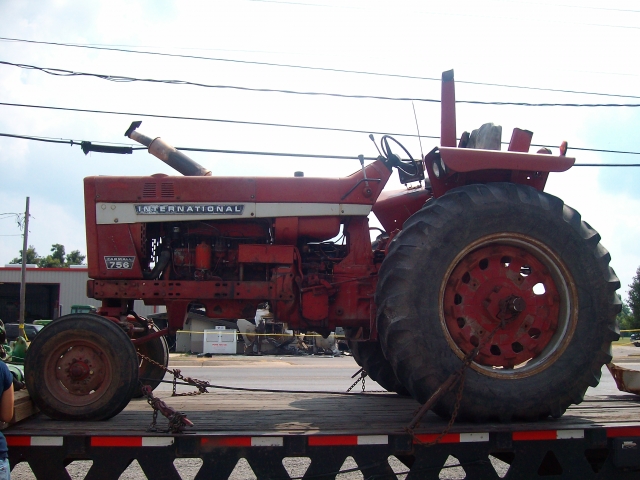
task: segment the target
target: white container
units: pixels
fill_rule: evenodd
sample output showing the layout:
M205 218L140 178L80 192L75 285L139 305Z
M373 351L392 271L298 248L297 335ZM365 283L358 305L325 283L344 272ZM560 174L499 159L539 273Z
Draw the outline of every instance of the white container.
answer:
M204 334L203 353L222 354L236 354L237 334L237 330L225 329L217 329L213 330L209 329L205 329Z

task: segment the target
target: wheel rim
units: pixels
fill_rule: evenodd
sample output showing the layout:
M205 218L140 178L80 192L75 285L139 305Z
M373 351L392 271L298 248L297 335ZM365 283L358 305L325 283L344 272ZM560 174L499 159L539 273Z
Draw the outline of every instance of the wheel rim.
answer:
M547 367L564 351L574 332L577 319L577 294L569 273L561 260L543 244L526 236L518 234L498 234L478 240L462 251L451 264L441 288L440 317L448 342L460 359L479 346L478 354L471 365L475 370L490 376L518 378L534 374Z
M89 405L100 399L106 392L111 384L112 370L109 360L109 355L95 342L85 339L65 341L53 351L47 360L45 381L49 390L57 400L68 405L79 407Z

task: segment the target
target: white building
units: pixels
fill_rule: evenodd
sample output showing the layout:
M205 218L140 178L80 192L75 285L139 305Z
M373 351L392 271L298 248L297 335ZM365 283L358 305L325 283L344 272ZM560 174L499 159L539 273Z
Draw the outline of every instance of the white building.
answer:
M72 305L87 305L100 306L100 301L86 297L88 274L88 269L84 266L68 268L44 268L28 267L26 271L26 297L25 320L29 323L37 319L54 319L60 316L69 314ZM19 317L21 270L20 266L0 267L0 319L6 323L18 322ZM136 300L134 309L137 313L143 316L164 311L164 307L150 306L145 306L142 301Z

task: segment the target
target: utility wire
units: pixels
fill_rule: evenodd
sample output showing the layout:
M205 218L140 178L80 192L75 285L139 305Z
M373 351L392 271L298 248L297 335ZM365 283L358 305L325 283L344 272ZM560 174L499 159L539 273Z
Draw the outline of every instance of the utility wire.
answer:
M440 139L440 136L426 135L419 135L413 134L381 132L351 129L344 129L329 127L296 125L292 124L281 124L260 122L242 121L194 117L185 117L158 115L137 113L104 111L33 105L18 104L6 103L0 102L0 105L48 109L92 113L122 115L184 120L205 121L249 125L304 129L326 131L333 131L347 133L356 133L382 135L388 135L402 137ZM41 137L33 137L8 134L0 134L2 136L28 139L33 140L46 141L52 143L66 143L71 145L76 144L80 145L82 141L66 140L58 140ZM572 150L602 153L640 155L640 152L589 148L583 147L571 147ZM551 147L547 144L531 144L531 146L540 147ZM133 146L133 150L145 149L143 147ZM130 144L125 144L111 143L117 145L130 146ZM501 142L506 146L509 142Z
M189 147L174 147L178 150L185 151L211 153L218 153L248 155L271 156L306 158L317 158L347 160L355 160L360 158L357 156L348 156L296 153L274 152L237 150L216 149ZM87 142L75 140L49 139L38 137L0 133L0 137L8 137L36 141L69 145L81 146ZM617 167L640 167L640 164L612 164L614 163L599 164L575 163L574 166ZM618 151L594 150L596 151L610 153L623 153L640 155L640 152L626 152ZM148 147L137 147L127 147L133 150L146 150ZM370 161L376 160L378 157L364 157L365 160ZM590 149L581 149L585 151Z
M513 3L518 5L522 5L522 3L525 3L529 5L542 6L583 9L604 11L625 12L636 13L640 13L640 10L624 9L615 8L599 7L595 7L580 5L575 5L555 3L526 2L521 2L520 0L510 1L512 0L496 0L508 3Z
M184 85L218 89L224 89L265 93L277 93L310 96L320 96L355 99L369 99L395 101L404 101L434 103L442 103L439 99L403 97L376 96L372 95L359 95L325 92L302 91L283 89L256 88L230 85L220 85L208 84L183 80L142 78L84 72L22 64L0 61L0 64L32 70L37 70L50 75L67 77L72 76L92 77L113 82L138 82L159 83L175 85ZM456 100L456 103L482 105L544 107L640 107L640 103L630 103L626 104L614 103L540 103L518 102L504 102L469 100Z
M397 136L419 138L441 139L439 136L381 132L351 129L343 129L328 127L267 123L261 122L239 121L224 119L216 119L193 117L178 117L148 114L79 109L6 103L0 102L0 105L72 111L91 113L123 115L141 116L157 118L165 118L183 120L191 120L241 124L248 125L294 128L352 133L358 133ZM62 143L72 145L81 145L82 141L54 139L45 137L24 136L12 134L0 133L0 136L26 139L52 143ZM601 153L624 154L633 155L640 155L640 152L580 147L573 147L572 145L571 150ZM112 145L120 145L130 147L131 144L118 143L112 142L100 142ZM531 147L554 147L547 144L537 144L532 143ZM147 149L144 147L140 147L133 145L131 150L136 150ZM210 150L191 150L187 147L179 149L190 151L212 151ZM508 142L500 142L504 145L508 145ZM227 153L221 151L218 153Z
M442 78L376 72L300 65L254 61L180 54L135 50L105 46L56 42L49 42L7 37L0 37L0 41L18 42L36 44L89 49L111 51L117 52L191 59L273 67L291 68L298 69L374 76L398 78L417 80L436 81L440 82ZM640 96L571 90L502 84L496 83L456 80L456 83L463 84L542 91L611 97L640 99Z
M368 134L400 136L405 137L416 137L415 134L392 133L386 132L378 132L366 130L345 129L330 127L309 126L301 125L246 121L200 117L178 116L112 111L73 108L38 105L20 104L4 102L0 102L0 105L29 108L34 108L61 111L118 115L179 120L214 122L232 124L278 127L313 130ZM423 135L422 138L430 138L439 139L439 136L429 136Z

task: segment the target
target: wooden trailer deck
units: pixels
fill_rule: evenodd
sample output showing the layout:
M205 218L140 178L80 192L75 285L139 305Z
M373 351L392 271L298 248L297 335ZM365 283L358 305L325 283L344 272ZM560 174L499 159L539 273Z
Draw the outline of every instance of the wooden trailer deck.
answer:
M414 400L387 393L332 395L321 393L275 393L226 391L189 397L171 397L170 392L158 394L171 406L185 413L195 426L181 435L147 431L152 419L152 410L144 399L135 400L119 415L105 422L76 422L54 421L39 413L6 429L11 466L27 462L38 480L69 479L68 466L77 460L92 460L86 478L119 479L135 459L147 478L176 480L184 477L177 471L178 465L195 466L199 478L253 478L247 471L252 469L256 478L333 478L348 465L361 473L361 478L396 478L396 472L409 474L407 478L463 478L449 469L460 468L468 480L484 480L490 478L536 478L540 475L556 475L573 479L636 479L640 466L636 448L640 443L640 397L630 394L588 398L580 405L572 407L563 417L532 423L457 423L443 436L447 423L432 413L427 413L413 438L405 430L419 405ZM167 421L159 415L158 428L166 429Z
M169 391L156 395L177 410L185 413L195 426L184 431L188 434L205 435L377 435L406 434L405 430L419 406L416 401L393 394L381 393L334 395L323 393L272 393L226 391L193 396L171 397ZM455 423L449 432L498 432L564 430L587 430L593 428L637 428L640 421L640 397L629 393L611 396L587 397L582 404L573 406L561 418L529 423ZM40 413L9 427L4 431L5 435L51 436L82 435L159 435L146 432L152 420L152 410L145 399L136 399L131 402L123 412L108 421L96 422L73 422L52 420ZM446 422L430 412L423 419L415 433L440 433L446 426ZM167 420L158 414L158 428L166 430Z

